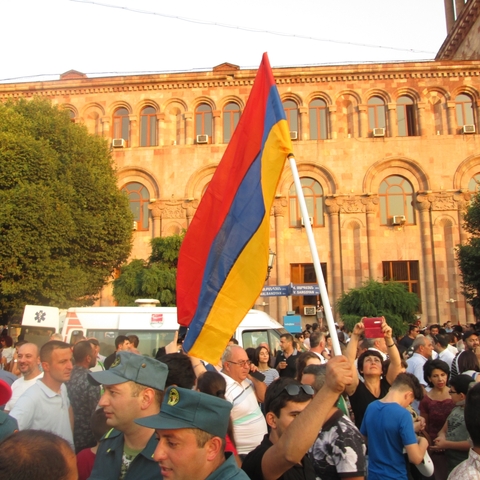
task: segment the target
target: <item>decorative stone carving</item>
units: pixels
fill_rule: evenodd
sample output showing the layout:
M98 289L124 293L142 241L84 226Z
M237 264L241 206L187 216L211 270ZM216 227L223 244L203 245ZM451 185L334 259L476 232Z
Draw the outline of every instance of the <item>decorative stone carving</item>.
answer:
M162 214L162 219L181 219L185 218L185 212L181 204L176 204L174 205L167 205L163 211Z
M421 212L430 210L432 196L431 193L421 193L417 194L416 204L417 208Z
M327 197L325 200L325 204L327 212L329 215L333 215L338 214L340 210L340 206L336 197L330 196L332 197Z
M365 210L365 206L359 197L354 195L349 195L351 196L345 197L337 198L337 202L340 206L340 213L363 213Z
M428 196L431 203L431 209L436 211L440 211L457 210L457 206L452 193L446 192L440 192Z
M280 216L284 217L286 213L287 201L285 197L281 197L279 198L275 198L273 204L273 213L275 217Z
M149 209L151 210L154 217L160 217L163 219L186 219L186 206L183 202L175 200L173 197L172 200L158 200L154 202L149 205Z
M376 196L367 196L361 198L361 202L365 205L365 210L367 214L375 214L377 210L377 207L379 203L379 198Z

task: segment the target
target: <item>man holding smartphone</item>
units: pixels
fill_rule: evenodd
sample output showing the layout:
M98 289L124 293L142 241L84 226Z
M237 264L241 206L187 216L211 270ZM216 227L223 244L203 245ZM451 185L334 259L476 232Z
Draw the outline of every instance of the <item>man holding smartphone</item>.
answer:
M280 336L280 350L277 355L275 362L275 367L279 372L280 377L283 378L284 377L295 378L296 372L296 361L298 354L297 350L294 346L294 340L291 334L286 333Z
M259 402L263 403L266 389L266 384L252 375L256 370L256 366L251 364L246 352L242 347L235 345L228 345L222 357L222 373L226 381L225 399L234 404L231 413L237 450L240 456L246 455L260 443L267 432L267 424L259 406Z

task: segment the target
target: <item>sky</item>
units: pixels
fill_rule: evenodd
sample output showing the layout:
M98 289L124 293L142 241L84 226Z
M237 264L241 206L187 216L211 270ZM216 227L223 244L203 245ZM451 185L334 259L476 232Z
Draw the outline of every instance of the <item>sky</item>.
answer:
M72 69L85 73L90 77L98 76L185 71L209 70L226 61L245 68L258 68L263 52L268 53L272 67L371 62L432 60L446 37L444 0L244 0L236 2L229 0L58 0L3 0L0 4L0 42L2 49L0 64L0 84L58 79L60 74Z

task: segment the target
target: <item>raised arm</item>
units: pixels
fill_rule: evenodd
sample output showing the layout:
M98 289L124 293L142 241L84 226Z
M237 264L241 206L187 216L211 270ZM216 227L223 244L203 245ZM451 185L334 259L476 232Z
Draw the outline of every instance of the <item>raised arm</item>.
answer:
M359 341L365 330L364 325L361 321L354 326L352 333L350 341L347 346L345 354L351 366L352 370L355 370L355 363ZM348 395L352 395L355 391L358 385L359 381L358 372L353 376L351 384L347 385L346 392Z
M352 371L350 363L343 355L331 359L327 364L326 382L323 388L318 392L310 403L295 419L288 427L275 444L267 450L262 459L262 472L264 480L276 480L294 465L300 462L314 442L328 415L346 386L352 382Z
M401 359L400 354L396 345L393 339L392 329L386 322L385 318L382 316L382 330L387 348L390 361L389 367L387 371L386 378L387 382L391 385L395 379L401 371Z

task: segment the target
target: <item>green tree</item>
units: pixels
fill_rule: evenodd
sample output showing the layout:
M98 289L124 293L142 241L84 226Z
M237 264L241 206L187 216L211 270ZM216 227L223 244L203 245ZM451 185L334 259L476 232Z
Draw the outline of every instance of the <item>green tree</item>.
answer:
M148 260L135 259L120 268L120 276L113 282L113 295L120 306L135 305L135 300L139 298L157 298L162 306L176 306L176 279L179 250L184 237L184 234L165 237L158 237L151 240L152 252Z
M476 319L480 318L480 221L480 197L477 193L472 199L464 218L464 229L471 235L466 244L458 246L457 254L457 258L462 277L462 293L465 297L468 303L473 307Z
M106 140L89 134L84 126L72 123L67 112L45 100L35 98L30 101L23 100L0 104L0 309L4 320L19 312L28 303L67 307L91 304L114 270L127 259L131 249L132 217L126 196L118 189L110 152Z
M347 292L343 293L337 303L337 308L346 326L350 329L363 317L379 317L384 316L387 322L392 327L394 336L402 335L407 331L408 323L413 323L416 319L415 314L418 310L419 300L416 294L408 292L405 286L401 283L393 281L382 283L373 280L369 280L364 283L362 287L352 289Z

